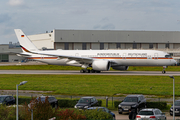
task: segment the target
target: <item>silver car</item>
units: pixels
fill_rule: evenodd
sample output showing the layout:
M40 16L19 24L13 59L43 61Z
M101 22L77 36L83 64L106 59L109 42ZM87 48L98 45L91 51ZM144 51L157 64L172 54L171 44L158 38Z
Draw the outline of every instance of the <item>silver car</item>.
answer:
M162 113L161 110L160 110L156 108L148 108L146 109L142 109L138 114L136 117L136 120L160 120L158 119L162 120L166 120L166 118L165 113Z

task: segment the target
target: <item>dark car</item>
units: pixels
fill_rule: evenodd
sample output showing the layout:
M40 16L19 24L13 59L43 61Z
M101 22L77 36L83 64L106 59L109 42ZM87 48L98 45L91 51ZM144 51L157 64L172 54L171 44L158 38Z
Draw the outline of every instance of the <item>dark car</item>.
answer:
M124 112L129 112L129 109L134 110L135 110L136 114L137 113L141 110L139 109L146 108L146 100L144 96L142 95L129 95L127 96L126 97L118 106L118 110L119 114L122 114Z
M115 114L108 109L104 107L90 107L86 109L91 110L93 110L98 109L96 110L101 110L108 113L112 115L113 119L114 120L115 120Z
M144 109L140 110L140 111L136 117L136 120L166 120L166 118L165 113L162 113L162 111L156 108L146 108L148 109Z
M37 101L41 100L41 102L45 102L46 97L48 100L48 101L52 107L53 108L57 108L58 106L58 100L53 96L41 96L36 98ZM33 106L34 102L34 101L30 103L28 105L30 108L32 104Z
M176 107L174 109L175 115L180 115L180 100L176 100L174 106ZM173 113L173 104L170 109L170 114L172 117Z
M0 104L9 105L14 105L15 103L15 98L13 96L7 95L1 95L0 98Z
M82 97L74 107L75 108L82 109L86 109L93 106L98 106L98 102L95 97Z

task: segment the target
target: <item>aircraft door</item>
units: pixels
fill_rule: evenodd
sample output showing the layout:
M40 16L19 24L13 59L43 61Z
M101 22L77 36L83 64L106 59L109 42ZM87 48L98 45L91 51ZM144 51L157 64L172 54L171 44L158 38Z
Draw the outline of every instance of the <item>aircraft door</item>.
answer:
M157 60L158 58L158 53L154 53L154 59Z

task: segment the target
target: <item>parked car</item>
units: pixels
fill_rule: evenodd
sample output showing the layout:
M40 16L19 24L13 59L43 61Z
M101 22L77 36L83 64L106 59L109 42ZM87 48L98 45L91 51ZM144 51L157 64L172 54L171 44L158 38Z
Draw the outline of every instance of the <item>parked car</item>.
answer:
M57 108L58 106L58 100L53 96L39 96L41 97L36 97L38 98L34 99L38 101L41 100L41 102L45 102L45 100L47 97L48 101L52 107L53 108ZM35 103L35 102L36 101L33 101L27 105L30 107Z
M7 95L0 95L0 104L9 105L14 105L15 103L15 98L13 96Z
M115 120L115 114L108 109L104 107L90 107L86 109L91 110L93 110L98 109L96 110L101 110L108 113L112 115L113 119L114 120Z
M126 96L126 97L118 106L118 113L121 114L124 112L129 112L129 109L134 110L135 110L136 114L137 113L141 110L139 109L146 108L146 100L144 96L142 95L130 95Z
M98 102L95 97L82 97L74 107L75 108L82 109L86 109L93 106L98 106Z
M176 100L174 106L176 107L174 109L175 115L180 115L180 100ZM170 109L170 114L172 117L173 113L173 104Z
M146 108L148 109L144 109L140 110L140 111L136 117L136 120L166 120L166 118L165 113L162 113L162 111L156 108Z

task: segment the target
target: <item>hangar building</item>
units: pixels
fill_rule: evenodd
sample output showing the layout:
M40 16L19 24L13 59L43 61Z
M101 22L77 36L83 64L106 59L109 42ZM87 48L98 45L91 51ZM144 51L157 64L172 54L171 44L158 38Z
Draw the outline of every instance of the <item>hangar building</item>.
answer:
M95 50L112 49L152 49L161 50L170 53L179 63L180 57L180 31L138 31L116 30L72 30L54 29L53 31L49 32L46 31L46 33L33 35L28 35L29 38L38 49L53 49L74 50L86 50L91 49ZM8 61L13 61L13 57L12 59ZM29 33L24 33L27 34ZM3 49L5 48L0 48ZM19 49L21 48L16 48Z

